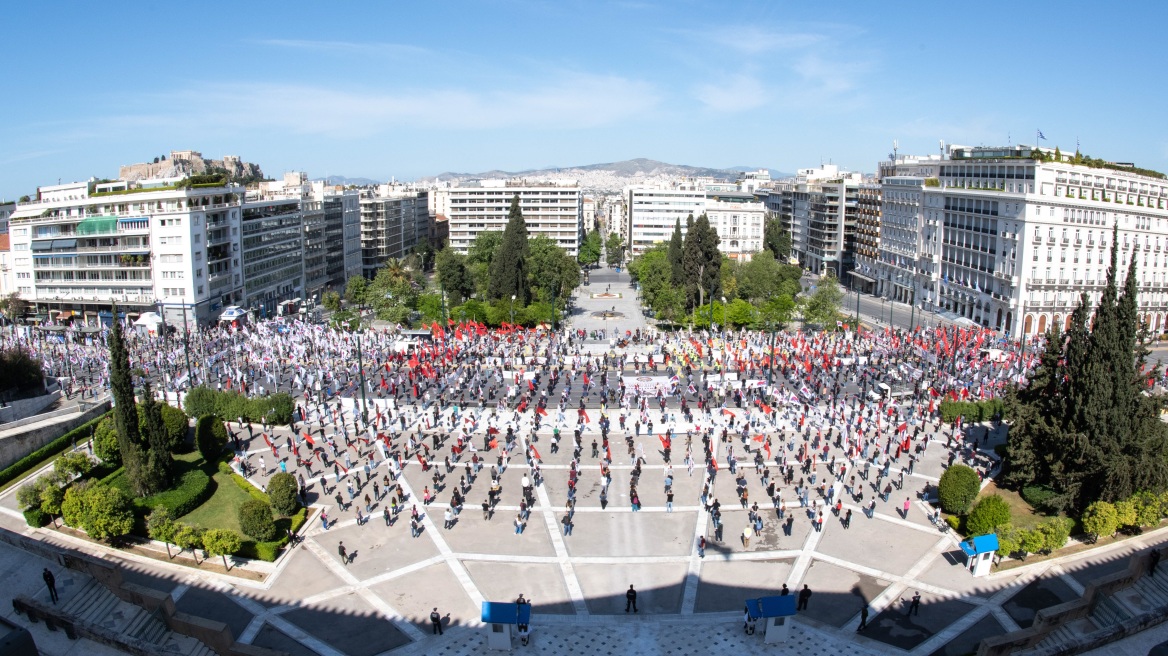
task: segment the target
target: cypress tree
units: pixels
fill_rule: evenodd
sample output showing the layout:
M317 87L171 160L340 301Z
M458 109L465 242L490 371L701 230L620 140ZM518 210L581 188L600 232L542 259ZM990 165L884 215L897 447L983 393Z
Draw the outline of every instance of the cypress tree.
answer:
M153 492L145 465L141 442L139 423L127 350L116 304L113 307L113 324L108 337L108 346L110 358L110 389L114 404L114 416L120 454L127 478L132 488L137 494L144 496Z
M169 442L161 411L161 405L154 398L148 381L144 388L142 404L146 423L146 441L147 447L145 469L148 485L154 492L166 489L172 484L173 470L173 461L169 451Z
M683 239L681 231L680 218L675 220L675 226L668 246L667 257L671 267L672 285L679 287L684 284L684 274L682 265ZM693 217L691 212L687 220L687 225L692 225L692 221Z
M525 305L528 301L527 286L526 260L528 253L528 238L526 224L519 203L519 197L517 193L512 200L506 225L497 251L491 262L488 295L491 300L508 299L514 294L517 302Z
M1048 335L1046 349L1026 386L1016 392L1010 404L1014 423L1010 430L1007 451L1007 482L1016 485L1040 484L1050 487L1056 494L1048 503L1057 510L1080 511L1096 500L1116 501L1143 489L1158 493L1168 488L1168 426L1159 420L1157 402L1143 394L1147 384L1144 371L1147 352L1140 342L1137 269L1135 252L1126 273L1122 297L1118 295L1118 230L1113 228L1111 259L1104 288L1090 328L1088 298L1082 294L1065 340L1054 330Z
M710 225L707 215L703 212L688 230L683 243L682 262L684 279L688 300L691 307L695 307L710 298L716 296L720 285L721 254L718 248L719 239L716 232Z

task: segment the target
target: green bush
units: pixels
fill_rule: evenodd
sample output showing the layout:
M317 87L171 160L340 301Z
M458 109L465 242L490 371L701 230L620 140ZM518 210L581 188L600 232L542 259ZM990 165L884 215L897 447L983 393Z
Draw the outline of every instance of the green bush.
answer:
M945 517L946 524L947 522L951 529L955 531L960 533L962 528L962 518L959 516L953 515L949 515Z
M1048 503L1055 495L1055 491L1046 486L1040 485L1027 485L1022 488L1020 494L1025 501L1037 510L1047 512L1051 511Z
M241 528L246 535L258 541L269 541L274 539L278 533L273 519L271 506L266 502L255 499L250 499L239 506L238 517Z
M294 476L288 473L277 473L270 478L266 490L271 502L273 510L281 515L292 515L300 506L298 485Z
M1160 523L1161 513L1160 500L1158 496L1148 491L1144 491L1136 494L1131 497L1131 501L1135 504L1137 516L1136 524L1141 527L1149 527L1158 525Z
M938 495L942 508L946 513L962 515L967 512L980 490L980 481L976 472L966 465L957 464L948 468L941 477L938 486Z
M32 357L30 353L20 346L10 348L0 349L0 393L6 394L14 392L19 393L27 393L34 390L43 391L44 387L43 373L41 360Z
M5 485L30 470L44 463L47 459L60 453L71 446L75 442L82 443L89 439L92 432L101 420L109 415L108 413L65 434L6 468L0 472L0 485Z
M290 423L295 404L291 396L282 392L253 399L249 399L236 392L213 390L202 386L191 389L184 400L184 407L188 415L198 418L216 414L231 421L237 420L241 417L256 424L266 418L271 423L277 425L286 425Z
M215 414L216 410L216 392L204 386L198 386L189 390L185 396L183 402L185 412L190 416L198 419Z
M107 417L99 422L93 434L93 444L94 454L103 462L118 466L122 463L115 423L112 417Z
M134 528L135 518L130 498L117 487L86 481L70 487L66 492L62 506L62 516L69 525L86 531L91 538L99 540L117 539L129 533Z
M1139 517L1138 509L1133 501L1129 500L1123 500L1115 503L1114 505L1117 515L1117 523L1120 529L1135 527L1138 525Z
M159 402L160 409L166 436L167 448L173 452L181 452L186 450L187 440L187 434L189 426L189 418L183 411L166 403ZM139 404L137 409L140 427L143 433L147 430L146 419L143 406Z
M942 401L939 408L943 422L952 423L959 417L963 417L966 423L974 423L992 420L994 416L1003 411L1004 405L1002 399L987 399L978 401L960 401L946 400Z
M28 526L36 528L42 527L48 524L51 520L50 516L39 508L31 508L23 511L24 517Z
M1066 543L1070 536L1072 522L1069 518L1053 517L1043 522L1037 526L1034 532L1041 536L1042 544L1041 553L1050 553L1062 548Z
M278 539L266 542L250 540L244 540L236 554L242 557L272 562L278 557L281 550L288 542L287 531L297 532L307 520L307 509L302 508L289 518L282 518L276 521L277 530L282 534Z
M214 491L210 476L194 463L177 459L174 463L174 483L172 487L155 494L144 497L130 497L139 517L143 517L159 506L165 507L172 517L180 517L192 511L204 502ZM116 487L129 495L133 494L124 470L119 468L100 482Z
M1002 496L994 494L981 499L975 504L966 519L966 535L971 536L978 536L993 533L998 527L1011 523L1010 508Z
M233 472L228 465L225 473L229 474L234 484L254 499L266 503L270 502L268 495L237 473Z
M1114 535L1119 528L1117 511L1113 504L1101 500L1090 505L1086 508L1081 520L1084 531L1095 539L1100 537Z
M196 423L195 436L196 446L200 454L206 462L212 462L216 460L228 441L228 435L223 421L219 416L211 414L199 417Z

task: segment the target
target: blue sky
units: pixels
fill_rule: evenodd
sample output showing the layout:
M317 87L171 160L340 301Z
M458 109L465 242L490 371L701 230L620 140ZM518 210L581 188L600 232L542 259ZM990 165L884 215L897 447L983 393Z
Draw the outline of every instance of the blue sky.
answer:
M6 8L6 34L0 42L0 69L7 91L0 126L0 198L13 199L44 184L116 175L117 167L180 149L197 149L210 158L231 153L260 164L269 176L302 169L310 174L409 179L446 171L509 170L594 163L639 157L706 166L766 166L788 171L829 160L853 170L872 171L898 138L902 153L936 153L939 140L969 145L1033 142L1036 127L1066 151L1079 139L1086 154L1168 170L1168 138L1163 117L1165 39L1155 32L1168 16L1168 3L1135 1L1113 8L1100 3L688 2L500 0L495 2L201 3L190 5L143 3L103 13L90 4L18 3Z

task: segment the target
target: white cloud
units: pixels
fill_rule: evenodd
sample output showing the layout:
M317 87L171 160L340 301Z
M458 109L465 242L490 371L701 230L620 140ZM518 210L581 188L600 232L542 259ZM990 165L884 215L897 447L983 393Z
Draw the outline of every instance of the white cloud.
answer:
M758 55L775 51L807 48L828 40L826 35L808 31L783 31L776 29L768 29L757 26L720 26L706 30L688 32L692 37L717 46L730 49L746 55Z
M136 99L133 104L159 108L174 108L171 112L106 117L101 123L126 129L146 125L166 131L180 129L184 132L268 130L277 132L352 137L409 129L462 130L492 130L519 126L535 129L570 129L599 127L646 115L660 103L657 93L650 84L621 77L562 73L557 83L514 90L487 91L455 88L417 88L382 91L356 87L267 84L212 84Z
M351 54L397 56L407 55L412 56L425 55L431 53L429 49L412 45L381 42L372 42L366 43L342 41L287 39L263 39L255 42L261 45L281 48L340 54Z
M738 112L750 110L766 104L769 99L769 94L760 81L754 77L742 74L727 76L723 83L713 83L700 85L694 90L694 95L710 109L722 112Z

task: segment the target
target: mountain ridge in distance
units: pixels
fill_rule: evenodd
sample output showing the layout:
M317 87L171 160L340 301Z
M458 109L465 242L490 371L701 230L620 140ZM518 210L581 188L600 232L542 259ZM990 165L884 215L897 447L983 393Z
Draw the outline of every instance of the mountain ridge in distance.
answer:
M550 167L517 171L494 170L478 173L443 172L435 176L420 177L419 181L439 181L500 178L531 177L570 173L574 171L608 171L620 177L642 177L660 176L683 177L708 177L734 180L742 171L755 171L762 167L744 167L717 168L686 165L677 165L644 158L638 158L624 161L564 167ZM792 175L768 168L773 179L788 177Z

